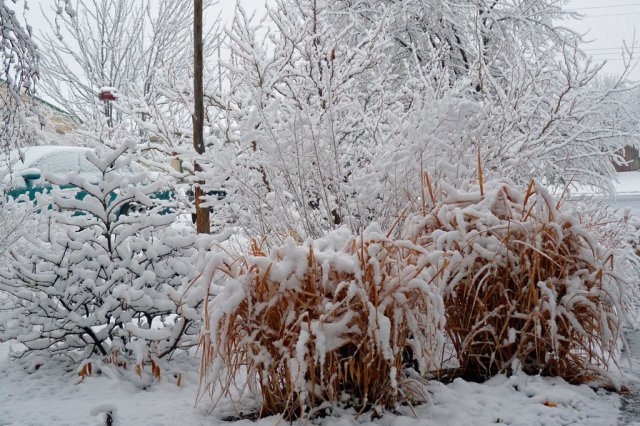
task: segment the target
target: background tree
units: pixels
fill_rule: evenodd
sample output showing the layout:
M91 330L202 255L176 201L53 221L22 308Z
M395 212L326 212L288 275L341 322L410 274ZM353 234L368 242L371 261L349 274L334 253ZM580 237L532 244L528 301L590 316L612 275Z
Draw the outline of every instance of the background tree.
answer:
M75 14L50 22L51 32L43 35L43 90L83 120L78 140L91 141L91 145L102 145L129 138L137 139L140 163L163 174L168 186L189 182L193 172L192 114L194 101L192 80L193 76L192 27L194 12L192 0L144 0L79 0L74 3ZM207 18L204 30L205 84L208 88L216 84L217 68L210 66L218 56L219 38L214 0L205 0L202 7ZM98 98L101 91L109 92L116 99L104 102ZM182 189L175 192L188 206L192 202Z
M562 8L566 2L547 0L466 1L455 3L417 0L372 2L365 0L341 1L341 10L357 14L361 27L390 15L389 39L392 43L393 64L412 63L410 67L399 65L394 67L401 81L406 81L420 69L432 69L434 60L441 61L442 73L434 74L429 82L436 97L452 95L477 103L474 125L477 129L466 141L461 151L475 152L480 145L486 173L497 176L506 176L519 181L537 178L547 182L572 181L607 189L615 171L612 163L619 161L620 139L637 133L637 129L624 128L619 122L628 121L629 115L623 111L618 123L604 122L596 118L601 112L619 108L618 93L629 89L624 83L633 53L633 49L625 51L626 71L607 85L596 84L602 65L591 61L581 48L582 37L562 23L577 14ZM387 8L373 8L381 3Z
M638 133L636 128L619 126L619 121L634 122L629 114L614 122L601 119L601 110L620 109L620 93L627 90L624 75L605 86L596 84L602 65L592 63L580 48L581 37L564 26L561 21L571 15L557 1L467 1L453 5L442 1L370 1L279 0L269 7L264 23L258 24L239 7L228 35L230 54L217 130L222 136L204 176L212 190L224 188L227 198L209 200L228 221L239 224L248 235L268 236L277 239L290 234L312 238L343 224L356 231L373 220L390 227L411 203L426 203L422 178L428 175L435 186L444 181L455 185L466 179L478 179L478 156L485 178L506 177L523 184L534 178L552 185L585 184L608 190L624 138Z
M2 85L7 90L0 90L0 103L2 110L2 125L0 129L0 143L5 150L19 143L18 135L20 126L20 120L24 111L30 109L29 97L35 92L35 86L38 79L38 68L39 52L32 38L31 27L23 25L20 21L12 4L18 4L17 0L6 1L2 0L0 4L0 26L2 30L0 34L0 59L2 63L2 70L0 74Z
M301 236L321 235L324 230L346 223L355 228L369 219L366 205L360 205L356 198L359 187L354 172L368 163L375 145L384 143L384 134L376 128L384 111L383 92L363 90L386 79L378 45L384 42L382 25L373 26L364 33L353 34L352 16L345 16L339 31L327 20L332 8L322 2L278 1L267 13L272 30L264 41L258 39L264 30L239 6L232 26L227 33L232 60L224 66L227 71L222 113L217 122L217 132L222 136L208 158L210 163L203 177L211 190L227 192L223 201L212 198L211 203L221 205L217 213L242 226L249 235L264 235L271 232L279 239L291 231Z

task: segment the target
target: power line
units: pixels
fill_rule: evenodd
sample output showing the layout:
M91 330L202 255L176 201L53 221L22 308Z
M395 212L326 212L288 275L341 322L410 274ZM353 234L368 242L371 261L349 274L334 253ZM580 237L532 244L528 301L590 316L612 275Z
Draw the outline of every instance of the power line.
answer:
M591 9L607 9L611 8L630 7L635 7L640 6L640 3L630 3L626 4L618 4L602 6L581 7L577 8L573 8L563 9L566 11L593 10Z
M599 61L607 59L629 59L629 56L625 56L621 55L611 56L611 54L607 53L590 53L586 55L591 58L596 59ZM633 59L634 60L639 59L634 54Z
M635 62L640 61L640 58L634 57L633 58L623 57L617 56L619 57L596 57L590 56L588 57L596 61L619 61L624 60L632 62Z
M640 7L640 3L619 4L609 5L572 8L562 8L558 10L560 13L565 12L576 12L589 10L616 9L635 7ZM592 15L590 14L582 14L576 19L602 17L609 17L631 15L639 15L640 13L631 11L629 12L597 14ZM536 0L523 11L519 11L517 12L525 13L531 9L540 0ZM456 4L456 7L467 8L476 8L477 6L472 5Z
M629 58L627 57L618 56L602 57L603 56L597 57L592 55L588 55L588 57L592 58L592 59L600 61L605 60L623 60L621 59L629 60ZM639 59L635 57L631 60L637 60Z
M624 13L618 13L606 14L588 15L584 15L581 17L582 19L587 18L593 18L608 17L625 16L636 15L640 15L640 12L628 12Z
M615 52L588 52L586 53L590 56L599 56L606 55L610 56L615 57Z
M603 53L612 52L622 51L624 49L623 45L618 47L602 48L580 48L582 49L580 50L592 52L590 51L598 52L603 51Z
M638 62L640 59L639 58L635 58L630 61L628 59L620 58L593 58L595 59L599 62L605 62L603 61L610 62L614 62L626 60L630 62L631 63L638 63Z

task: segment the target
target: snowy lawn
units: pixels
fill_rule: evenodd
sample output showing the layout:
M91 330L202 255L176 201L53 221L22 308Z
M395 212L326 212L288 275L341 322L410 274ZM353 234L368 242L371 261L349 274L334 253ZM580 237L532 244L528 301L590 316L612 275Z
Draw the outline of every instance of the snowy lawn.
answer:
M632 171L630 172L621 172L617 174L617 182L614 182L615 191L617 195L630 195L635 194L640 195L640 171Z
M625 196L640 195L640 171L631 171L627 172L619 172L616 174L616 178L612 183L615 195L616 196ZM572 192L576 195L589 195L599 193L593 188L582 185L573 185ZM557 187L554 192L557 196L561 194L565 187Z
M621 211L628 208L632 214L640 217L640 171L632 171L628 172L621 172L617 173L617 179L613 183L615 195L608 195L603 197L604 201L610 205L621 210ZM577 194L593 194L593 190L585 188L576 188Z
M130 382L104 376L88 378L81 382L78 377L53 366L44 366L30 374L8 360L9 344L0 344L0 426L62 426L101 425L100 417L90 414L105 405L115 407L120 425L224 425L239 426L255 424L259 426L281 425L287 423L277 417L267 418L254 423L248 420L226 421L222 418L235 416L232 407L224 406L212 414L208 414L206 400L194 408L197 389L197 367L184 365L183 387L177 387L174 380L165 378L145 391ZM346 412L341 415L319 420L312 423L331 426L370 425L424 426L429 425L484 425L497 424L520 425L567 425L572 424L600 426L616 425L620 403L619 396L602 391L595 392L586 386L572 386L561 380L524 376L505 377L499 376L484 384L470 383L459 379L448 385L432 382L427 385L429 403L413 408L404 407L397 413L384 415L381 419L373 420L367 416L356 417L355 413Z

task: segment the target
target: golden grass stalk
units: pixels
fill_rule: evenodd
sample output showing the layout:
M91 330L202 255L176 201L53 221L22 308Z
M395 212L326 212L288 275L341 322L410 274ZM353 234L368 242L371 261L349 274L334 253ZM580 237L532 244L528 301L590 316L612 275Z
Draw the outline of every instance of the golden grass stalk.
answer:
M406 358L418 358L419 370L428 370L441 342L443 310L441 300L432 292L434 276L421 248L394 242L375 230L368 230L359 238L337 231L318 241L300 245L291 240L267 254L254 247L251 254L233 260L214 280L224 281L224 289L209 304L206 315L207 323L200 346L203 354L202 373L204 389L220 397L233 397L233 389L246 386L255 392L260 405L259 416L281 414L288 419L313 415L327 408L350 405L358 410L393 407L412 392L410 386L403 388Z
M428 251L440 254L450 261L443 277L443 295L446 312L446 331L455 349L462 376L473 379L483 379L519 368L530 374L559 376L576 383L604 379L606 369L614 362L617 345L620 339L623 308L623 284L614 271L613 255L599 244L595 237L578 218L563 212L544 188L532 182L524 193L513 184L506 182L484 182L480 194L471 185L466 192L445 186L434 209L425 215L417 215L409 219L406 236Z

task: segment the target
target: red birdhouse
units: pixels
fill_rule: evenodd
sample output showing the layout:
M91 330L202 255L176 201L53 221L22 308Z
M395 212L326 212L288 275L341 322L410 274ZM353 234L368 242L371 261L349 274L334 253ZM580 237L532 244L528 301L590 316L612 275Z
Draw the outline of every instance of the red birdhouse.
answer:
M99 99L103 101L114 101L116 100L116 96L110 91L101 91L99 95Z

